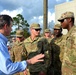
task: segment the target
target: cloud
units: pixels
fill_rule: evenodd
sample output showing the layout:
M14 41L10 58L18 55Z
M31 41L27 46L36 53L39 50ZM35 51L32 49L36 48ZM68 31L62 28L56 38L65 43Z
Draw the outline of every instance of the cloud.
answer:
M22 8L18 8L18 9L10 11L8 10L3 10L0 14L6 14L12 16L10 17L14 17L18 14L20 14L24 11L23 10Z
M43 16L37 16L39 17L34 16L30 21L29 24L32 24L33 22L38 23L42 26L40 27L43 27Z
M45 0L0 0L0 14L7 14L13 17L17 15L18 14L22 14L25 19L25 21L26 19L29 24L30 24L34 22L40 23L42 27L43 25L43 1ZM55 10L54 7L55 9L55 5L63 3L68 1L72 1L70 0L52 0L54 1L48 0L48 24L51 23L55 22L55 12L54 14Z
M48 23L52 21L52 19L55 23L55 13L48 12Z
M31 19L32 22L36 21L38 23L42 23L43 17L44 16L40 16L36 17L33 17L32 21Z

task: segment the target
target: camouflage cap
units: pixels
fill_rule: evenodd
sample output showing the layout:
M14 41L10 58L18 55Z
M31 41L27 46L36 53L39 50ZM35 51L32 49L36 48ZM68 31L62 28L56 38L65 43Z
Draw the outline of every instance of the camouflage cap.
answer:
M39 29L41 29L40 24L36 23L34 23L30 25L30 28Z
M65 14L64 12L58 20L59 21L60 21L66 18L72 18L70 17L74 18L74 13L72 12L65 12Z
M24 31L22 30L17 30L16 33L16 37L23 37L24 35Z
M54 29L61 29L61 25L60 24L56 24L54 27Z
M44 32L47 33L47 32L51 32L50 29L45 29Z

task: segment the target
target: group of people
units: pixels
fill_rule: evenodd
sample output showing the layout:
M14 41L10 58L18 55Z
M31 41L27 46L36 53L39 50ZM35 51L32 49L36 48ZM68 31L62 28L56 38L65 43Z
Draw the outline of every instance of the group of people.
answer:
M30 35L29 37L25 39L24 36L24 31L22 30L17 30L16 33L16 41L14 42L10 52L8 52L7 43L8 40L7 40L6 36L10 35L13 20L12 19L9 15L0 15L0 46L0 55L1 59L0 66L0 75L32 75L76 75L76 50L75 52L76 46L76 35L75 30L76 32L76 26L74 24L74 20L75 20L73 12L68 11L68 12L63 13L59 19L57 20L61 23L60 24L56 24L54 27L53 37L50 35L52 35L50 29L45 29L43 36L40 35L40 31L42 30L40 26L40 24L36 23L32 23L30 26ZM65 35L62 34L62 28L68 30L68 33Z

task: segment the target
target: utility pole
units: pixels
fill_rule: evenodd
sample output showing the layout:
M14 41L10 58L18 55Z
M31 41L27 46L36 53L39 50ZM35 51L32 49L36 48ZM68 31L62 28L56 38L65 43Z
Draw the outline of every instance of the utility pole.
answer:
M48 22L48 0L44 0L43 3L43 32L44 34L44 30L47 28Z

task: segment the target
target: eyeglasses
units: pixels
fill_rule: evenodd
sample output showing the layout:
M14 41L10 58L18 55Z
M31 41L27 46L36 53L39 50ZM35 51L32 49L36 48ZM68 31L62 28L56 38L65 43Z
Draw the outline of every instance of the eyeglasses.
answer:
M63 23L65 19L63 19L59 22Z
M41 29L35 29L35 31L41 31Z
M23 37L16 37L20 39Z

